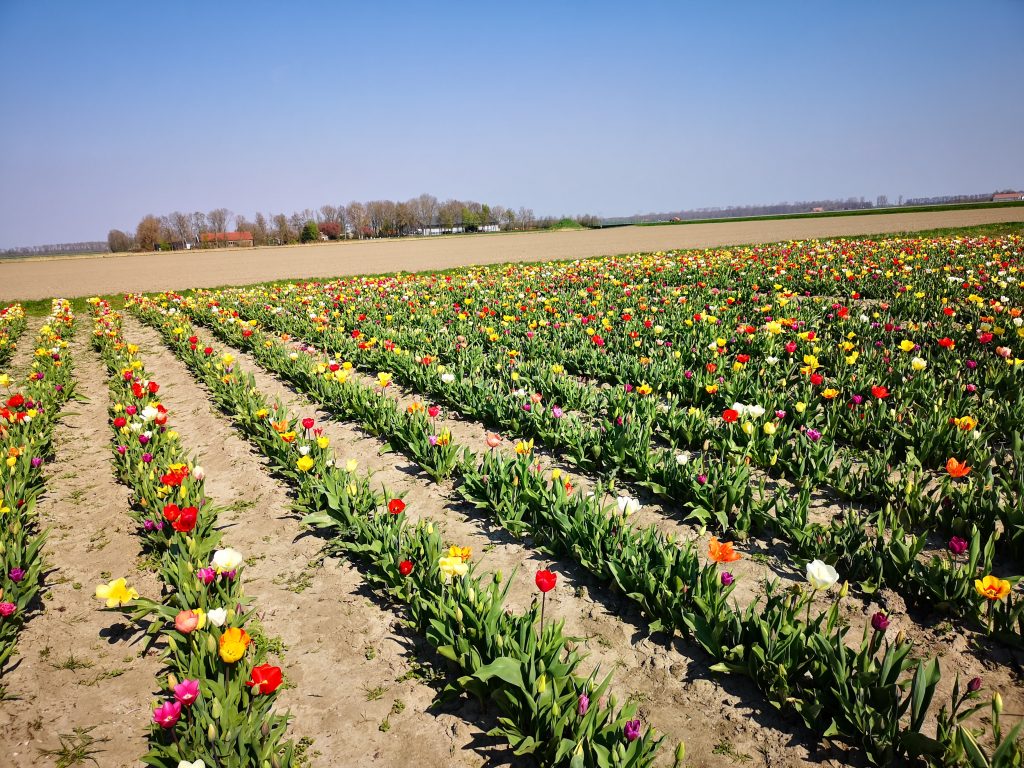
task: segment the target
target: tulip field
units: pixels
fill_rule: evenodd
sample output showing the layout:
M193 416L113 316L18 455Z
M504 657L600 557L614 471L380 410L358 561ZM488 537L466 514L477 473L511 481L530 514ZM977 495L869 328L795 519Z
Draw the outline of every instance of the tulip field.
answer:
M48 318L32 319L17 305L0 309L0 518L0 751L15 765L147 765L165 768L400 765L629 766L838 765L1019 766L1024 764L1024 591L1024 237L948 237L811 241L188 291L90 300L82 313L56 298ZM79 650L79 673L49 643L56 632ZM68 712L83 707L95 718L72 730Z

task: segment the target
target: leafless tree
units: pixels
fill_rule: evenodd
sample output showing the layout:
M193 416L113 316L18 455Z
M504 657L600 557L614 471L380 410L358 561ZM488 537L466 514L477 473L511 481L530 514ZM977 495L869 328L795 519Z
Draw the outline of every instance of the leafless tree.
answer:
M133 243L132 238L128 233L115 229L108 232L107 244L111 252L126 252L132 249Z
M193 228L192 216L178 211L176 211L167 216L167 224L173 235L173 239L185 243L194 243L197 238L197 234Z
M155 249L160 240L161 228L160 220L155 216L150 214L142 218L137 227L136 234L136 240L138 247L145 251L151 251Z
M353 201L348 205L346 209L349 226L352 230L355 237L361 239L366 236L369 226L369 219L365 205L359 202Z
M254 245L266 245L268 241L268 227L266 218L263 213L258 212L255 217L253 229L254 241Z
M291 234L288 218L283 214L277 214L272 217L272 221L274 226L273 234L278 244L286 244L294 239Z
M206 215L211 229L215 232L222 233L226 232L227 221L232 212L225 208L218 208L211 211Z

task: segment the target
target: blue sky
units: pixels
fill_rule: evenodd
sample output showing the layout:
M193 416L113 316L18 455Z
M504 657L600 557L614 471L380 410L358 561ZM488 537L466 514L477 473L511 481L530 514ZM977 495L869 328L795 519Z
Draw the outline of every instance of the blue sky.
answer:
M422 192L534 209L537 214L588 213L610 216L650 211L830 197L921 196L1024 186L1024 1L711 2L469 3L56 2L3 0L0 17L0 247L103 238L110 228L133 229L143 214L223 208L249 215L378 198L406 199Z

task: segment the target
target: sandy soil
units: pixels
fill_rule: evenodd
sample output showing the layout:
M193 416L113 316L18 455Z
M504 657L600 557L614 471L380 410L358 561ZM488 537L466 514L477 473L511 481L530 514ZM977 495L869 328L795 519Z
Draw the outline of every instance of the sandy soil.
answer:
M38 260L0 263L0 300L87 296L255 283L269 280L448 268L461 265L576 258L623 253L835 236L897 232L1024 220L1024 208L1015 208L698 224L679 226L629 227L599 230L479 235L423 239L384 240L251 249Z

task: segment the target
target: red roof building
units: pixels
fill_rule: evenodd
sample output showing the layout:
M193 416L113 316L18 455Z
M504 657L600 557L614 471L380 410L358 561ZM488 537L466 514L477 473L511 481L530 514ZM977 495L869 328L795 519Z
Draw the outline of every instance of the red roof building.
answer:
M253 247L253 234L247 231L243 232L234 231L236 232L201 233L201 242L204 247Z

